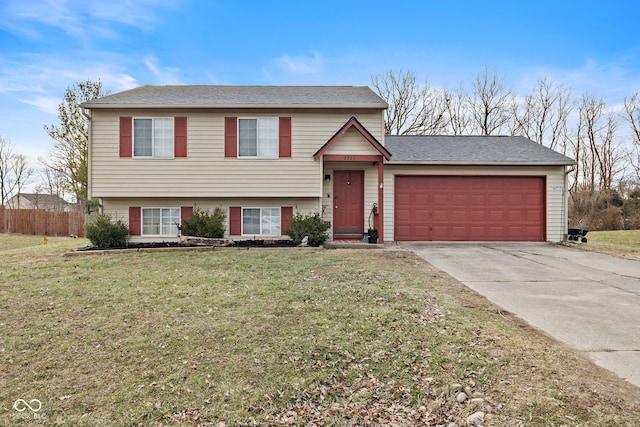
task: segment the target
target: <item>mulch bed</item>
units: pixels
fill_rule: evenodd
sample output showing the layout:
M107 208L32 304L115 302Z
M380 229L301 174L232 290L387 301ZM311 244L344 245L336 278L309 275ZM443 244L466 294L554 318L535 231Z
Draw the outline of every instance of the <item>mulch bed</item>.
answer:
M199 247L207 247L212 245L192 244L177 242L164 242L131 243L126 246L108 248L95 246L87 246L75 249L75 251L94 251L107 250L130 249L142 249L165 248L176 248ZM233 241L221 247L256 248L283 247L294 247L297 245L291 240L286 239L280 240L263 240L254 239L250 240Z

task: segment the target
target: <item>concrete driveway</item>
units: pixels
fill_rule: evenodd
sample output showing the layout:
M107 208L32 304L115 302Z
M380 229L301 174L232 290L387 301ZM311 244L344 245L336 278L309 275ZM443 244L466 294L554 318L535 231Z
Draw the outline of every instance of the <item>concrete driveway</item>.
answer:
M589 355L595 363L613 372L636 386L640 386L640 262L620 259L606 255L543 243L413 243L402 245L506 310L519 316L529 323L568 345Z

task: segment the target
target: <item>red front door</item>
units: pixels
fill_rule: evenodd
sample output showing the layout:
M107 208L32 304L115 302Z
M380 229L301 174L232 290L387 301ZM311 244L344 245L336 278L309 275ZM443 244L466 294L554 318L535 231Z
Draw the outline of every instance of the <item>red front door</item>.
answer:
M334 239L360 239L364 231L364 171L334 171L334 184L333 235Z

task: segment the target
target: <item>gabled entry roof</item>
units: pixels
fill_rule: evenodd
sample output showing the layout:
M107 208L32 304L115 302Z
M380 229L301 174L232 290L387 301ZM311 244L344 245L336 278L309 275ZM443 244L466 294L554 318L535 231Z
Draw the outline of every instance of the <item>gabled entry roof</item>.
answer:
M353 128L357 130L386 160L390 160L391 154L355 117L351 117L324 145L314 154L314 160L318 159L337 141L350 129Z
M445 164L528 165L570 165L575 164L574 160L529 139L521 136L441 136L385 135L385 146L393 155L392 163Z

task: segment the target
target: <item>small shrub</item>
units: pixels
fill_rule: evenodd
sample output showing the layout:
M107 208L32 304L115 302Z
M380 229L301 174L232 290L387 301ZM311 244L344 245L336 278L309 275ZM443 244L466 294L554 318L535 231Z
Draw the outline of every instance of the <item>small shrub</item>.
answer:
M113 222L111 216L107 214L98 214L96 217L85 224L85 235L94 246L109 248L127 246L129 238L129 227L120 219Z
M300 244L305 237L308 237L308 244L311 246L319 246L325 243L328 238L327 232L330 228L330 224L326 223L323 221L319 212L304 215L297 211L293 216L290 223L290 228L286 232L296 244Z
M640 188L631 192L628 197L625 201L623 207L623 213L625 229L640 229Z
M223 209L218 207L212 212L196 207L193 212L191 218L183 221L178 227L182 235L187 236L214 238L220 238L224 237L226 215Z

